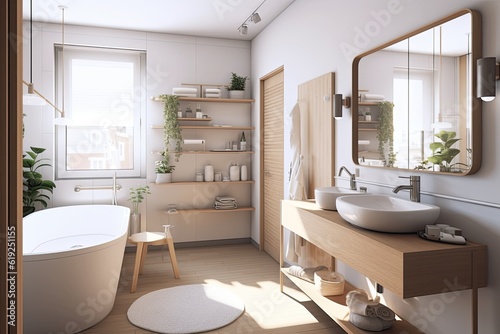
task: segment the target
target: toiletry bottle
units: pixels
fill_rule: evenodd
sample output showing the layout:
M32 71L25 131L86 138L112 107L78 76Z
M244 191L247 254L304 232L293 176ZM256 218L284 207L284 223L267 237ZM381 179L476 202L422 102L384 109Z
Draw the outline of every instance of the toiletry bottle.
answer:
M184 117L183 116L183 113L181 109L179 108L177 113L177 117L180 118Z
M203 174L201 172L197 172L196 175L196 182L203 182Z
M196 107L196 118L200 118L200 120L203 116L201 109L201 107L199 103L198 103Z
M193 118L193 113L191 107L188 105L187 109L186 107L185 116L187 118Z
M214 169L212 165L206 165L205 168L205 182L213 182L214 180Z
M246 151L246 147L247 145L245 135L243 131L240 139L240 150L242 151Z
M240 177L241 181L247 181L248 179L248 170L246 165L242 165L241 168L241 173Z
M240 170L237 164L233 164L230 168L230 181L239 181L240 179Z

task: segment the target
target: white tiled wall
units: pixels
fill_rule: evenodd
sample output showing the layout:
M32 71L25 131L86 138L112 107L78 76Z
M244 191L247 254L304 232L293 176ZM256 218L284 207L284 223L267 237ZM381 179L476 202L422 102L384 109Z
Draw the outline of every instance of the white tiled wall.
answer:
M146 137L147 167L145 179L117 179L122 188L118 193L118 205L131 206L127 200L129 188L154 182L154 162L159 157L150 154L151 150L162 150L162 130L154 130L149 127L154 124L162 124L162 103L150 101L149 97L172 92L172 87L177 87L184 83L209 83L224 84L228 83L232 71L244 76L250 75L250 43L245 41L228 40L132 31L105 29L65 25L65 44L75 44L147 50L147 78ZM57 24L33 23L33 80L35 88L54 102L54 45L62 42L61 26ZM53 110L48 106L40 107L24 106L26 132L24 140L24 151L31 146L40 146L47 149L43 156L51 159L52 166L56 164L54 160L54 139ZM75 186L96 186L112 184L112 172L107 179L69 180L55 180L57 186L54 192L50 206L61 206L94 203L111 203L112 195L111 190L87 190L78 192L74 191ZM192 241L214 237L213 231L223 231L219 216L198 229L189 227L189 222L172 231L177 241ZM168 217L157 212L161 207L155 199L155 189L153 185L152 193L141 206L144 229L153 230L162 230L161 225L168 222ZM244 226L235 230L233 227L220 235L224 238L250 237L250 226ZM24 79L29 82L29 38L24 40ZM53 170L44 169L45 178L53 178ZM173 224L178 219L189 220L178 215L171 219ZM193 190L180 190L180 195ZM224 219L237 219L228 214ZM245 96L250 99L251 95L248 90ZM242 200L249 205L250 198ZM26 29L29 23L25 22ZM148 216L155 217L149 220Z

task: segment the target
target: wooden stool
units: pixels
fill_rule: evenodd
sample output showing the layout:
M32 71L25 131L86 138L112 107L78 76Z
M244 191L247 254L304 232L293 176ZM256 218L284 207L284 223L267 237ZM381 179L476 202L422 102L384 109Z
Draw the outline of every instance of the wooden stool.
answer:
M131 288L130 292L135 292L137 287L138 275L143 273L144 262L149 245L160 245L167 244L174 274L174 278L179 279L179 272L175 252L173 241L170 231L171 225L163 225L165 228L165 232L144 232L132 234L129 238L130 243L138 245L137 246L135 264Z

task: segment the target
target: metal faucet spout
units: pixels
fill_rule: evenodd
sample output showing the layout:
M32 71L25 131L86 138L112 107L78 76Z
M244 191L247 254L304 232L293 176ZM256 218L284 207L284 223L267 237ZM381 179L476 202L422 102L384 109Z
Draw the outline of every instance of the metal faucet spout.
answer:
M409 178L410 180L410 185L399 185L392 189L393 193L397 193L402 190L409 190L410 192L410 200L416 202L420 202L420 176L416 176L412 175L413 176L406 177L400 176L400 178Z
M353 190L357 190L356 183L355 174L350 172L349 171L345 166L342 166L339 170L338 176L341 176L342 172L344 171L349 175L350 179L350 189Z

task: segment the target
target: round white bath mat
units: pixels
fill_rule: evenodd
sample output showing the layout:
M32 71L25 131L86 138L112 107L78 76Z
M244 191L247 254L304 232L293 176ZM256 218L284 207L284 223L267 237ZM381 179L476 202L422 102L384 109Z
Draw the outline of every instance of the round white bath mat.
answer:
M130 322L136 326L147 330L159 333L198 333L216 329L228 325L239 317L244 311L244 305L241 299L230 291L221 287L204 284L196 284L192 285L186 285L154 291L139 298L128 309L127 316Z

